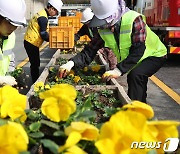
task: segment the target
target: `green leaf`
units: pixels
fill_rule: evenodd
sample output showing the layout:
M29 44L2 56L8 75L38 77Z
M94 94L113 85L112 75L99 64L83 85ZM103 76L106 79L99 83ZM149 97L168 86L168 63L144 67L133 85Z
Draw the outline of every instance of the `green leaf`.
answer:
M39 122L34 122L36 123L32 123L29 127L29 128L32 132L36 132L39 131L40 127L41 127L41 123Z
M57 123L45 120L41 120L40 123L43 124L47 125L48 126L57 130L59 130L59 125Z
M85 102L82 108L82 111L84 111L92 108L92 104L90 96Z
M40 138L44 137L44 133L40 132L37 132L33 133L29 133L28 135L33 138Z
M28 135L29 139L29 145L33 144L34 146L37 142L34 138L30 137L29 133Z
M7 124L7 120L1 119L0 117L0 126L5 125L3 124Z
M90 118L95 118L96 116L96 115L95 111L87 110L83 112L79 114L80 115L76 118L80 119L80 118L84 119L87 118L85 119Z
M104 108L105 114L106 116L110 116L116 113L117 111L117 109L113 107L108 108L110 107L106 107Z
M39 118L39 114L38 113L31 110L27 110L29 111L25 111L29 113L27 115L29 119L34 120L38 118Z
M40 142L42 143L44 147L48 148L52 153L57 154L58 152L58 150L59 146L53 141L46 139L42 139Z
M64 132L62 131L57 131L53 133L53 136L66 136Z

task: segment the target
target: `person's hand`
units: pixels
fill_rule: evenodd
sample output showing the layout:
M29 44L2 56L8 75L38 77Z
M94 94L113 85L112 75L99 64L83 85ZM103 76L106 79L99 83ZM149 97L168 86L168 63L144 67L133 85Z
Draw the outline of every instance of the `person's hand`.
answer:
M119 78L117 77L121 76L122 73L121 72L118 68L115 68L115 69L107 71L103 74L102 78L104 81L108 81L112 78Z
M68 72L70 72L70 71L74 65L74 62L72 61L68 61L67 63L60 66L59 71L59 77L62 78L66 77Z
M0 76L0 85L11 85L12 86L17 85L17 83L14 77L10 76Z

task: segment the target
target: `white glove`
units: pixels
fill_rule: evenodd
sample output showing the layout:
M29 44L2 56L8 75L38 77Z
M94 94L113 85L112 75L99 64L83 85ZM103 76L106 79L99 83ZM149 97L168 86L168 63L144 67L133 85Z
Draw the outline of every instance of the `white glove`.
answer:
M0 76L0 85L9 85L14 86L12 85L17 85L17 83L14 77L10 76Z
M114 69L109 71L107 71L103 74L103 78L105 78L111 76L113 78L119 78L117 77L121 76L122 72L121 74L121 71L117 68Z
M74 66L74 62L72 61L68 61L67 63L60 66L60 69L65 70L67 70L69 72L72 68Z

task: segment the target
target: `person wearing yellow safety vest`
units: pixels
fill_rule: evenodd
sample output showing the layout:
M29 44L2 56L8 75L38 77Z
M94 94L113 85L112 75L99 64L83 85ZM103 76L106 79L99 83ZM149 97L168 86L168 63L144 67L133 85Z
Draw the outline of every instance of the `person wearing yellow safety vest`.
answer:
M150 30L146 23L145 18L143 15L136 12L128 9L125 5L124 0L91 0L91 7L95 15L90 23L90 27L98 27L99 31L101 37L93 40L83 49L83 51L72 58L65 64L61 66L59 72L61 77L66 76L67 72L73 67L83 67L91 62L99 48L103 45L112 49L118 59L118 63L116 68L110 71L106 71L103 75L103 79L107 81L111 78L117 78L127 73L128 93L129 97L133 100L138 100L146 103L147 91L147 86L148 78L158 71L164 63L166 58L167 50L156 34Z
M45 41L49 42L49 37L48 28L49 30L48 16L53 16L58 15L58 12L60 12L63 4L61 0L49 0L47 4L47 7L44 9L35 14L33 18L30 21L26 32L24 38L24 46L26 51L29 58L30 64L30 68L32 81L33 83L38 79L39 75L40 59L39 48L42 44Z
M76 33L74 37L76 43L80 38L80 37L86 35L91 39L97 35L98 35L98 29L95 27L89 27L89 24L94 15L94 14L91 9L92 8L87 8L82 12L81 23L83 23L84 24L77 33ZM108 61L109 67L110 69L114 69L116 66L117 62L117 58L116 58L114 53L108 48L103 48L99 49L99 54L100 52L106 61L107 63Z
M26 24L25 14L26 10L26 5L24 1L25 0L9 0L3 1L5 0L0 0L0 85L2 85L6 84L13 85L17 83L13 77L7 75L8 72L14 71L15 67L15 63L14 58L15 58L14 54L12 50L14 48L15 44L15 34L14 32L18 26L25 26Z
M76 43L80 38L80 37L86 35L91 39L92 39L92 37L98 33L98 32L97 28L89 28L88 24L89 24L94 15L94 14L91 9L92 8L87 8L82 12L81 23L83 23L83 25L80 29L75 35L74 38Z

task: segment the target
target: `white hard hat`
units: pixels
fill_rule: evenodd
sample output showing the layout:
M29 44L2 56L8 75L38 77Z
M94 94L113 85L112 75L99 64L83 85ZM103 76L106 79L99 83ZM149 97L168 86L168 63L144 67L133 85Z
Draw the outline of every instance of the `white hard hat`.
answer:
M89 1L91 2L91 7L95 16L93 18L90 24L90 27L95 27L100 26L107 23L104 19L105 19L114 14L117 10L119 5L118 0L93 0ZM101 19L103 20L100 20Z
M61 12L61 10L63 3L61 0L49 0L48 3L49 3L56 9L60 12Z
M91 9L92 8L87 8L83 11L81 21L83 23L85 23L93 18L94 14Z
M26 24L25 14L26 12L26 5L24 0L0 0L0 15L2 16L12 24L16 26L25 26Z
M108 17L114 13L117 9L119 4L118 5L118 0L91 0L91 7L93 11L93 12L97 18L102 19L104 19Z

